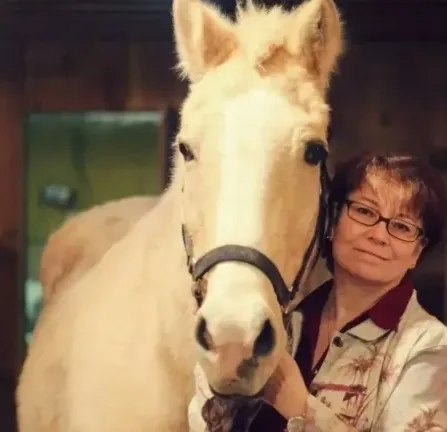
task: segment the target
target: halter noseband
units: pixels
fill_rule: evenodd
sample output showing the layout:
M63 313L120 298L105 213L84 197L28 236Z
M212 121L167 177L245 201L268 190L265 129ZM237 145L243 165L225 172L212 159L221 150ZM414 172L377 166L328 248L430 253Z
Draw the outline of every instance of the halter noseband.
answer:
M288 315L291 311L290 306L300 287L307 270L313 269L323 246L331 222L328 204L329 185L330 180L326 164L327 152L322 144L317 142L308 144L305 157L307 162L314 165L320 163L320 184L319 207L315 230L304 255L302 263L290 289L288 287L275 264L264 254L256 249L235 244L228 244L212 249L196 260L193 254L193 244L185 225L182 223L182 236L186 253L188 270L194 282L192 291L199 307L203 301L205 294L202 279L205 274L217 264L230 261L241 262L252 265L261 271L270 280L284 315Z

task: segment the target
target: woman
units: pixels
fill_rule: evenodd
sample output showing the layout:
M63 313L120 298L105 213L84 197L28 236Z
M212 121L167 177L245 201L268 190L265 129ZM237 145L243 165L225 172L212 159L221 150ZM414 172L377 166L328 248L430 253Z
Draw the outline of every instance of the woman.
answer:
M304 317L300 342L294 355L285 353L277 370L266 386L263 406L251 426L250 431L277 432L288 431L337 432L358 431L403 432L447 431L447 328L419 305L408 275L422 256L442 238L446 211L442 179L437 178L431 169L415 157L389 154L380 156L367 154L351 159L336 170L331 189L335 222L328 239L328 265L334 277L308 295L296 309ZM190 419L193 424L194 405L194 400L190 408Z
M442 238L446 212L443 185L430 168L415 157L389 154L381 156L361 155L337 168L331 189L333 206L336 212L335 223L328 240L329 265L334 277L302 301L299 308L304 318L301 340L294 358L287 353L266 388L265 399L276 411L264 407L251 427L251 431L363 431L404 432L447 431L447 328L420 307L408 276L421 257Z

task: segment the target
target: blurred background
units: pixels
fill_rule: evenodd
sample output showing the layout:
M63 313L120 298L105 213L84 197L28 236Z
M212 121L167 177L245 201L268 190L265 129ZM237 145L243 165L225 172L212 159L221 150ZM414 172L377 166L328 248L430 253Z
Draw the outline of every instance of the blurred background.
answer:
M13 392L26 348L41 306L41 288L38 276L40 255L48 236L73 214L109 200L134 195L159 195L170 180L170 142L178 126L178 109L186 93L186 84L179 81L173 70L175 62L171 20L171 0L0 0L0 353L0 432L16 432ZM429 156L435 170L447 172L447 2L430 0L336 0L346 24L348 47L331 87L330 100L333 111L330 132L333 161L342 159L361 149L407 149ZM415 281L423 305L442 320L447 321L444 241L417 271ZM229 15L234 12L235 0L215 0ZM287 1L288 8L300 1Z

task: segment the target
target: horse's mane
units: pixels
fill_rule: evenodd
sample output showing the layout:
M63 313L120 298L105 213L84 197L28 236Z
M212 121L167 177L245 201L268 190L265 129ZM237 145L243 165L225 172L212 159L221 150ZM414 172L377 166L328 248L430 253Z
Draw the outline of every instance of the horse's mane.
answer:
M239 46L239 50L251 67L256 68L261 67L264 61L272 56L274 50L282 46L287 37L286 32L290 31L286 21L290 19L290 12L288 12L280 6L275 6L268 8L263 5L257 5L251 1L248 1L243 4L238 2L236 10L236 17L234 25L234 30Z

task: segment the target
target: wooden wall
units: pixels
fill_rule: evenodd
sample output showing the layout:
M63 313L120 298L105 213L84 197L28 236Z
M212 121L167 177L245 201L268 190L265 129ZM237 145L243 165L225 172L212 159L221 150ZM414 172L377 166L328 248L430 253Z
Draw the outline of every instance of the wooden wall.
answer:
M443 54L447 48L447 44L427 43L404 43L371 43L351 46L346 56L342 60L339 73L334 79L331 96L333 111L332 125L334 134L333 139L334 153L337 158L364 148L410 150L423 154L447 147L447 56Z
M158 109L179 102L183 93L183 86L176 78L173 71L174 59L172 47L167 43L119 43L115 42L79 43L41 43L28 46L26 53L26 110L81 110L92 109L125 110Z
M9 377L14 376L17 364L19 347L18 337L21 321L17 313L21 297L18 287L18 275L20 259L20 230L21 208L21 154L20 150L21 138L21 118L23 107L22 87L20 79L8 77L0 81L0 170L2 177L0 184L0 320L0 377L5 376Z

